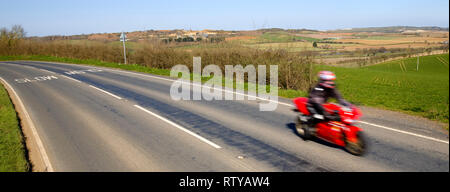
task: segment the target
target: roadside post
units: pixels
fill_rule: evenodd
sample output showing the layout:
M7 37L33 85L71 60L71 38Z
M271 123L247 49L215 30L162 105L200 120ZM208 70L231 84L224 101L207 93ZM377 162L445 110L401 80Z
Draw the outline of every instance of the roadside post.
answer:
M417 65L416 68L418 72L419 70L419 54L417 57Z
M125 42L127 41L126 36L127 35L123 32L122 32L120 37L120 41L124 42L123 43L124 57L124 64L127 64L126 53L126 49Z

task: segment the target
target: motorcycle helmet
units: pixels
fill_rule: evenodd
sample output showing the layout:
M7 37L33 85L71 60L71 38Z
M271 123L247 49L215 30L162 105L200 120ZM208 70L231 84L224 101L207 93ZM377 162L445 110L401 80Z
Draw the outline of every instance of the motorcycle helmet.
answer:
M320 71L318 77L319 75L319 84L324 87L327 88L334 88L336 87L336 83L335 82L336 76L333 72L327 71Z

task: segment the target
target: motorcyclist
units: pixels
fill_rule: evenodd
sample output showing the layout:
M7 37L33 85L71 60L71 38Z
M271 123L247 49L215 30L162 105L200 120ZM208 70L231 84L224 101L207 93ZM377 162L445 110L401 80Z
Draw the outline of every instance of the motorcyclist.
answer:
M318 73L319 81L316 86L311 89L309 94L307 106L309 111L312 115L313 119L312 123L310 127L315 127L315 124L322 121L340 121L340 116L336 114L331 114L325 110L325 109L322 105L326 103L329 98L334 98L342 105L348 107L352 105L342 98L341 94L339 92L336 88L336 84L335 82L336 76L333 72L327 71L322 71Z

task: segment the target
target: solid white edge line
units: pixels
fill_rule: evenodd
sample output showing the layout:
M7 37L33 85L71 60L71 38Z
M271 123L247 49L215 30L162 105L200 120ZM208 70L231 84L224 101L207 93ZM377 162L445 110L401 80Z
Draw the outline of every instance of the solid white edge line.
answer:
M363 123L364 124L373 126L384 129L396 132L410 135L426 139L435 141L444 143L449 144L449 142L447 141L437 139L430 137L417 134L405 131L395 129L384 126L379 125L366 122L362 121L358 121L359 123Z
M65 75L60 75L70 80L78 82L78 83L82 83L82 82L73 78L69 77Z
M49 158L47 154L41 139L32 120L27 111L21 99L10 84L1 77L0 76L0 80L5 83L4 84L10 88L17 99L20 106L23 110L24 115L25 117L28 121L30 125L30 128L34 137L35 137L36 143L38 145L38 149L41 155L45 165L48 172L54 172L54 170L49 160Z
M405 134L422 138L430 140L444 143L449 144L449 142L447 141L441 140L434 138L413 133L396 129L387 127L385 126L375 124L362 121L357 121L365 124L392 131ZM290 104L273 100L262 98L257 96L240 93L235 91L231 91L224 89L215 88L215 87L206 86L204 87L210 88L221 91L238 94L263 100L271 102L274 102L283 105L291 107L295 107L295 105ZM146 77L154 78L168 81L175 82L176 80L169 79L165 78L142 74L125 71L109 69L109 70L114 71L118 71L133 74L140 75ZM196 82L189 82L191 83L186 82L182 82L180 83L187 84L191 84L194 86L205 86L200 84L200 85Z
M140 109L145 112L158 118L175 127L191 135L208 144L217 149L218 149L222 148L218 145L206 139L191 131L169 120L150 111L138 105L133 105L137 108Z
M113 94L106 91L102 89L96 87L92 85L88 85L91 87L105 93L118 99L121 100L122 98Z

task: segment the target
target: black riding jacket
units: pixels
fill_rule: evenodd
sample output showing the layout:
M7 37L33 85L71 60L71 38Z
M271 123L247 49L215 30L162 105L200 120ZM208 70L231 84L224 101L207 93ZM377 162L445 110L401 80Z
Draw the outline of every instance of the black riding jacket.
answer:
M350 102L349 104L346 100L344 100L339 92L336 88L327 88L322 86L318 83L317 85L310 90L308 104L315 109L316 109L319 114L326 115L323 107L322 104L325 104L328 100L330 98L335 98L339 103L340 104L346 106L350 106Z

